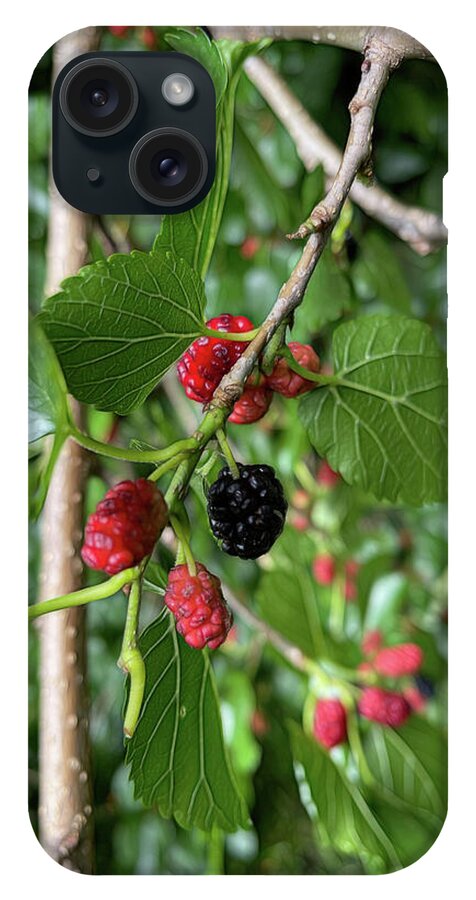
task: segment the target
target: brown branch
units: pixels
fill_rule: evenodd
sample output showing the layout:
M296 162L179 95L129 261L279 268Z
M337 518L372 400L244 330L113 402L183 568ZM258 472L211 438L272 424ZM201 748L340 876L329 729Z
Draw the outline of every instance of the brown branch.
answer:
M320 164L329 180L334 178L341 164L341 152L320 126L313 120L297 98L276 71L263 58L251 57L245 61L245 72L285 127L295 143L297 152L308 172L312 172ZM426 255L446 243L447 231L440 217L434 213L414 206L407 206L376 184L368 185L356 180L350 189L350 197L366 214L380 222L421 255Z
M84 873L93 872L92 795L88 727L88 702L86 680L85 607L54 612L39 622L40 666L39 779L39 818L40 840L47 853L67 868ZM81 587L82 567L78 552L82 529L82 498L86 467L86 453L72 440L68 440L62 450L53 473L42 518L42 549L39 600L74 591ZM54 293L63 278L77 271L86 260L88 218L63 202L51 180L50 187L50 209L47 254L47 293ZM95 29L85 29L67 36L54 47L54 76L70 58L95 48ZM80 407L73 400L71 406L79 425Z
M340 168L326 196L313 212L313 227L316 231L308 238L301 256L289 278L282 287L274 306L256 336L229 372L225 375L215 393L210 405L211 409L229 409L240 396L247 378L251 374L260 354L284 320L290 317L303 298L305 290L356 177L369 155L373 122L378 101L392 69L396 66L395 55L379 42L375 40L367 49L362 66L361 79L356 93L350 104L351 126Z
M348 106L351 117L351 125L344 153L336 176L324 201L318 203L311 213L309 218L291 237L303 238L315 231L319 231L328 227L330 221L335 222L350 191L357 174L368 164L372 148L371 140L375 115L378 102L392 70L397 64L392 53L388 52L378 39L374 39L368 47L362 65L362 76L357 92Z
M318 44L325 44L354 50L363 54L371 42L377 39L395 61L397 65L405 59L416 58L430 60L434 59L429 50L407 33L394 28L375 26L215 26L210 29L216 39L225 38L250 42L260 40L267 37L277 41L300 40Z

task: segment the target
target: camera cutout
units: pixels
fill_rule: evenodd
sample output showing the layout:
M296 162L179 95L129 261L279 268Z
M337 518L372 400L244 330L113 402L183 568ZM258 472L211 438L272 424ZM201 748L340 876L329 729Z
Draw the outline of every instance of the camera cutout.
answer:
M140 214L184 211L199 203L209 191L215 174L215 92L210 75L194 58L177 53L138 52L85 54L69 63L58 76L53 93L53 173L59 192L73 207L94 214Z

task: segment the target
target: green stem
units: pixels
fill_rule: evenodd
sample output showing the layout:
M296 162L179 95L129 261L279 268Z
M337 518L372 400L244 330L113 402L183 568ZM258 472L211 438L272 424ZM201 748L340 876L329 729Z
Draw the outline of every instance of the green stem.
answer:
M347 729L349 744L353 755L358 767L363 782L368 785L372 785L375 781L374 777L369 768L361 741L357 718L353 709L347 711Z
M332 636L337 640L341 640L344 636L345 615L346 605L344 590L344 579L342 575L338 575L334 580L331 587L331 595L329 621L329 630Z
M224 430L221 428L217 430L216 435L220 448L228 464L231 473L234 478L240 478L240 473L239 469L227 440Z
M32 605L28 610L28 619L32 620L44 614L59 610L78 606L110 597L127 584L137 580L139 572L139 567L132 567L123 571L104 582L55 598Z
M172 459L178 455L194 451L197 445L195 439L191 438L178 441L162 449L142 451L126 448L115 447L105 443L96 440L90 436L85 434L71 424L71 430L70 435L79 445L97 454L111 458L125 460L138 463L156 463Z
M170 517L170 523L176 535L184 554L190 575L193 577L197 575L196 563L183 527L176 515Z
M148 480L155 482L159 480L164 474L172 469L177 467L184 459L186 459L188 454L184 453L180 453L175 457L168 460L158 467L148 476Z
M123 671L129 674L130 680L130 686L124 722L124 733L127 738L131 738L134 733L142 706L145 684L145 664L137 644L138 620L139 616L141 593L141 586L140 579L136 579L131 586L121 652L117 664Z
M213 827L208 837L208 844L207 875L223 875L224 873L225 836L223 831L217 827Z
M279 356L284 357L286 360L290 369L301 375L306 380L314 382L318 385L335 384L342 384L341 379L336 376L329 376L313 372L300 365L297 363L288 347L283 347L279 353Z
M262 371L267 375L269 375L273 369L275 361L275 357L279 355L284 343L286 332L288 325L288 319L285 319L279 326L268 345L266 346L262 356L261 367Z
M260 331L260 328L256 328L245 332L225 332L209 328L205 326L203 330L206 335L214 338L218 338L222 340L226 340L240 342L249 342L255 338Z

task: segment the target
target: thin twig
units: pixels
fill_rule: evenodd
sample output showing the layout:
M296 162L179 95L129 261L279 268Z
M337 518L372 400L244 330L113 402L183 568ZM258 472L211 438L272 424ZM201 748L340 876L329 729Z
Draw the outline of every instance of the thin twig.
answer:
M285 127L295 143L296 150L307 171L311 172L321 164L328 179L334 179L341 163L341 152L319 124L315 122L278 73L261 57L249 57L244 64L247 75ZM440 217L434 213L415 206L407 206L375 183L369 185L356 180L351 188L349 197L368 215L381 223L421 255L426 255L446 243L447 231Z
M362 65L362 77L357 91L349 106L351 125L344 153L336 176L324 200L316 205L309 217L291 237L303 238L315 231L327 230L330 222L335 222L350 191L357 174L367 165L370 158L372 147L371 143L374 119L378 102L392 70L397 65L394 55L388 52L378 40L373 40L367 49Z
M311 674L317 666L312 660L309 660L301 650L286 639L265 622L257 616L246 606L227 588L222 585L222 589L226 600L228 604L241 620L245 622L264 637L268 642L274 646L283 657L287 659L292 666L307 674Z
M277 41L300 40L317 44L327 44L357 51L363 54L371 41L377 39L392 55L398 64L405 59L414 58L432 60L433 56L426 47L406 33L395 28L364 25L358 26L226 26L215 26L210 29L216 39L225 38L250 42L268 38Z

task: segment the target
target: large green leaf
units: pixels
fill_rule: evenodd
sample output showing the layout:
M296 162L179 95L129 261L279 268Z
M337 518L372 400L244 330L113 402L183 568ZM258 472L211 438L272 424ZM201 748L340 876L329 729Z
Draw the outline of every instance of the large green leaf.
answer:
M439 729L414 715L407 724L397 730L372 725L366 735L364 747L370 768L384 790L384 797L399 806L404 804L415 814L419 815L425 823L434 833L434 838L438 834L446 813L446 745Z
M371 492L378 498L415 505L445 499L447 482L446 395L446 369L444 359L428 325L405 317L375 315L358 319L340 326L334 334L333 349L336 383L311 392L300 402L300 416L313 445L348 482Z
M392 871L400 868L405 864L387 831L357 785L347 779L343 770L333 762L329 754L310 738L294 723L290 723L292 748L297 767L297 775L303 797L307 801L306 805L315 822L320 839L325 846L332 847L341 852L358 857L370 872Z
M167 215L163 217L161 230L154 244L154 252L161 255L169 250L186 260L204 280L208 270L222 216L228 185L232 151L235 95L242 64L247 55L257 50L262 45L225 41L212 42L201 29L179 29L167 35L168 42L174 49L185 52L199 60L210 73L214 81L217 101L216 130L216 170L213 186L203 201L191 210L175 215Z
M207 831L217 826L227 831L233 831L248 824L247 810L236 783L224 744L214 676L207 652L194 651L176 634L174 618L165 612L142 633L139 643L146 665L146 680L144 700L137 728L127 747L126 760L131 766L130 776L134 784L135 796L146 804L156 806L163 817L173 817L185 829L195 826Z
M116 255L81 269L79 275L64 280L61 292L46 301L41 317L43 326L57 353L69 389L74 396L101 409L126 414L141 404L164 374L203 331L205 297L202 281L186 262L169 254L157 255L133 251L130 255Z

